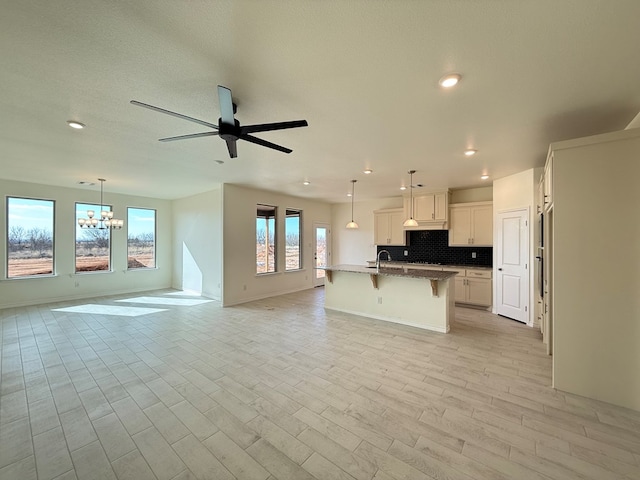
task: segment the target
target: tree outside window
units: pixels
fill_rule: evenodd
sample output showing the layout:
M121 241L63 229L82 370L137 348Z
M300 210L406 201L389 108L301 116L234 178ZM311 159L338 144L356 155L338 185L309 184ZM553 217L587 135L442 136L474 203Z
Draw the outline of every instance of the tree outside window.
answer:
M297 270L302 268L301 253L302 240L301 239L301 217L302 213L300 210L290 209L286 209L285 228L285 239L286 243L285 248L285 268L287 271L292 270Z
M127 244L128 269L152 268L156 268L156 211L152 209L138 208L128 207L127 229L128 233Z
M111 249L111 230L108 228L81 228L77 222L78 218L87 218L87 210L94 210L98 215L101 210L111 211L111 206L103 206L91 204L76 203L76 228L75 269L76 273L85 272L110 271Z
M54 201L13 197L7 197L7 277L12 278L39 275L51 275L54 271Z
M276 229L277 207L257 204L256 227L256 273L272 273L276 271Z

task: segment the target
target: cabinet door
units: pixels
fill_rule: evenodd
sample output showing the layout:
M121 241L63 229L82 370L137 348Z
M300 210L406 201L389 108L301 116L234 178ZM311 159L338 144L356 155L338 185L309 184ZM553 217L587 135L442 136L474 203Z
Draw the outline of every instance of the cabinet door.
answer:
M472 207L470 214L471 228L471 233L472 245L485 246L493 246L493 210L492 206L479 206L477 207Z
M390 245L397 245L402 246L406 245L405 237L405 231L403 227L404 218L404 214L403 210L398 212L388 214L389 227L389 231Z
M388 214L374 214L374 245L387 245L389 241L389 218Z
M447 194L445 193L434 194L434 220L438 220L445 221L447 220L448 207Z
M468 207L452 207L450 214L449 241L449 245L452 246L456 245L459 246L463 245L466 246L470 244L471 235L471 231L470 227L471 223L471 209Z
M455 277L455 292L454 301L460 303L466 303L466 278L459 275Z
M553 193L552 170L553 156L550 156L547 161L544 171L544 202L545 210L549 208L553 203Z
M414 219L418 221L430 221L434 220L434 195L421 195L413 198L414 210Z
M484 306L490 306L492 303L492 284L490 279L467 278L467 298L466 302L472 304Z

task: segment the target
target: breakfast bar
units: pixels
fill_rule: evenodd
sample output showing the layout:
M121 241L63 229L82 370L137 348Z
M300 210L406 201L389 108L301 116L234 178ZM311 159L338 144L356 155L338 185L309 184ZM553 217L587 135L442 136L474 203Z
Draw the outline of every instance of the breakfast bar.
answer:
M402 324L444 333L449 332L449 324L455 313L454 299L455 277L458 272L403 268L375 268L358 265L337 265L326 268L325 299L325 308L329 309Z

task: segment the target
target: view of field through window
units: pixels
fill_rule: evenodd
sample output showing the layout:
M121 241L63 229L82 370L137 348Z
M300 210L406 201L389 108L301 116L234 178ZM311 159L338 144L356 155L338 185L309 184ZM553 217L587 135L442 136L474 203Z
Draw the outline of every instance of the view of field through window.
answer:
M156 211L151 209L137 208L129 207L127 219L127 257L129 269L148 268L155 268L155 235Z
M111 206L103 206L92 204L76 203L76 244L75 269L76 273L81 272L110 271L110 254L111 230L105 227L103 229L101 224L94 228L82 228L77 222L78 218L87 218L87 210L93 210L96 218L99 218L101 210L111 211Z
M271 273L276 271L276 222L277 208L272 206L262 205L257 205L256 224L256 273Z
M285 270L296 270L302 268L301 253L301 210L286 209L285 228Z
M54 201L11 197L7 197L7 278L37 275L51 275L54 271L54 246L53 242L54 234Z

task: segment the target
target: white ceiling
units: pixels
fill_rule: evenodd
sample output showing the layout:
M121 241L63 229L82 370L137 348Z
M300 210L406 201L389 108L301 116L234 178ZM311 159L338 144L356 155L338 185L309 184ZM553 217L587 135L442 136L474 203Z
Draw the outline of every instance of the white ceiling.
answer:
M640 111L640 64L638 60L640 0L537 0L533 1L465 0L263 0L257 1L155 0L21 0L3 3L0 20L0 178L72 187L79 181L106 177L105 191L172 199L206 191L221 183L234 183L332 202L346 202L351 179L357 179L356 199L400 195L399 186L408 182L407 170L415 168L414 182L430 187L464 188L487 185L492 180L543 164L549 142L621 129ZM288 155L239 140L237 159L229 159L224 141L215 136L161 144L157 138L207 131L192 123L130 105L131 98L214 123L218 117L217 84L229 86L238 105L237 119L244 124L306 119L310 127L255 135L294 150ZM437 83L442 74L454 71L464 75L454 90L442 90ZM70 118L88 125L80 132L65 125ZM475 158L462 155L466 147L479 149ZM486 183L479 179L483 172L492 176ZM368 167L375 171L367 177L361 172Z

